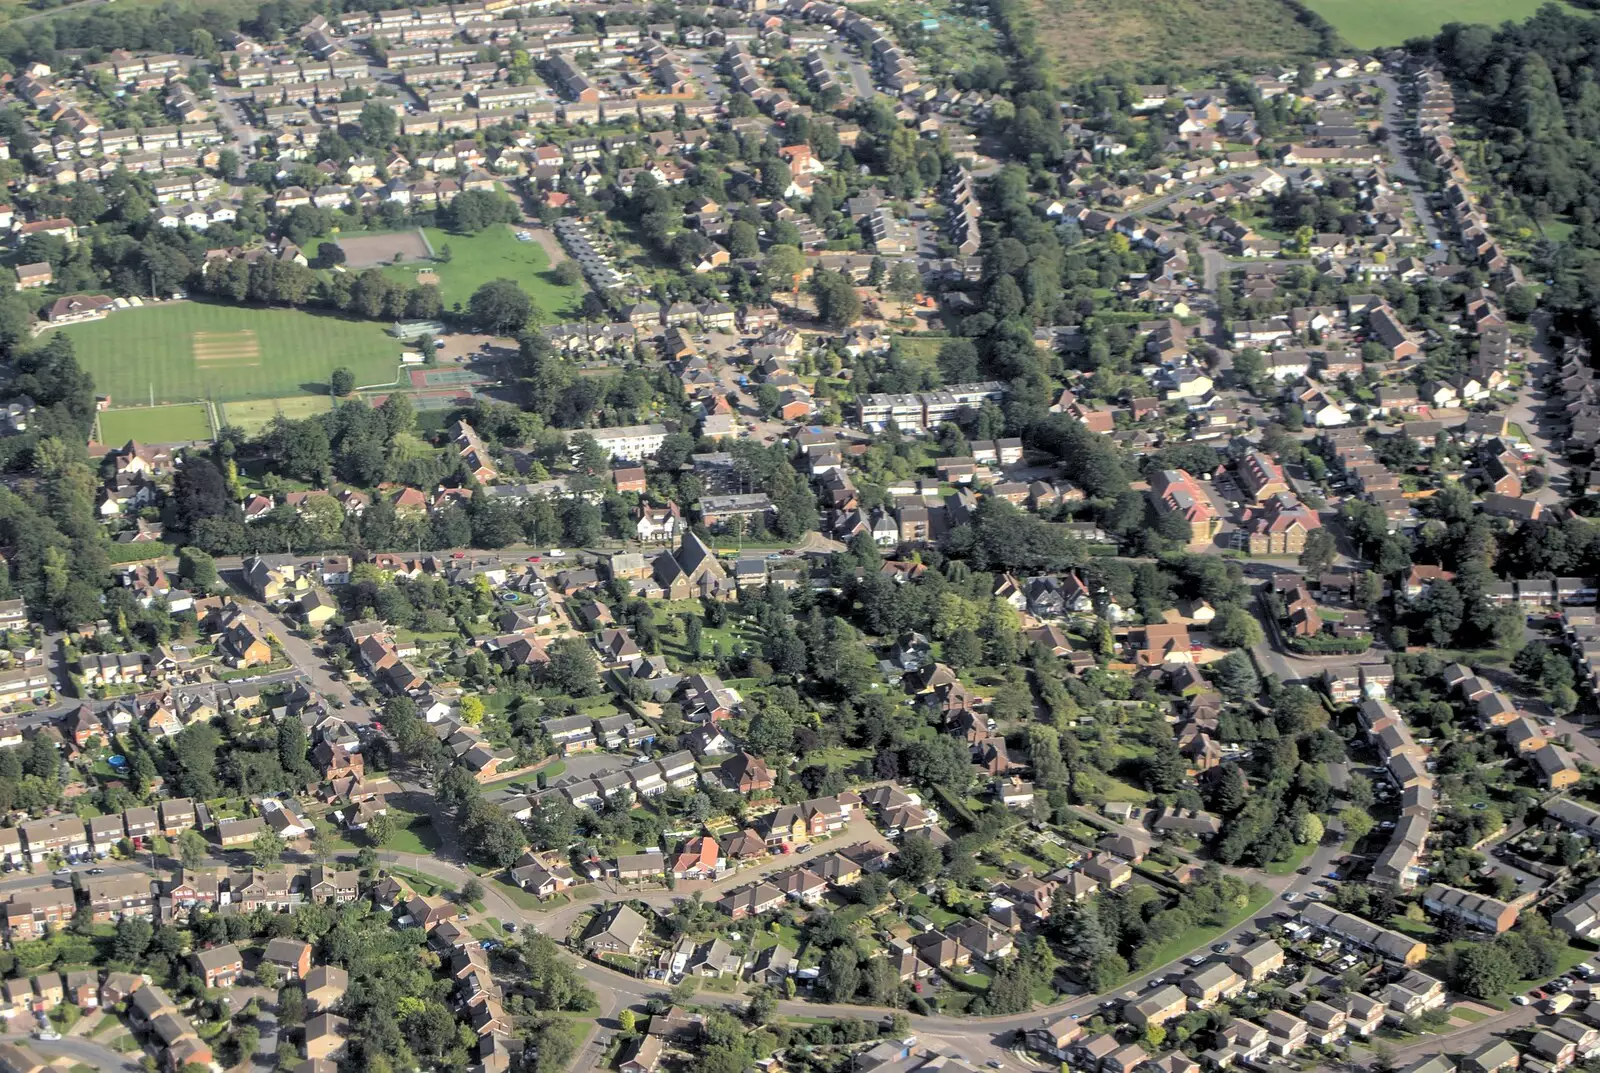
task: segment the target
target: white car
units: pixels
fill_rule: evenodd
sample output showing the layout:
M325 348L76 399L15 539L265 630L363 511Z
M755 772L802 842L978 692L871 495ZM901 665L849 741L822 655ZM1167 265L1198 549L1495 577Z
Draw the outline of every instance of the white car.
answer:
M52 1030L43 1030L35 1034L35 1038L41 1041L56 1041L62 1038L59 1032Z

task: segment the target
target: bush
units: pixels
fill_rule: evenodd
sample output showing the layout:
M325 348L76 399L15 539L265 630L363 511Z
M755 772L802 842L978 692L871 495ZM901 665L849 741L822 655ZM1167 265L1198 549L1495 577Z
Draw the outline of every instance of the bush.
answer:
M1287 642L1289 649L1304 654L1331 655L1336 654L1355 654L1367 651L1372 643L1370 638L1341 638L1325 637L1289 638Z

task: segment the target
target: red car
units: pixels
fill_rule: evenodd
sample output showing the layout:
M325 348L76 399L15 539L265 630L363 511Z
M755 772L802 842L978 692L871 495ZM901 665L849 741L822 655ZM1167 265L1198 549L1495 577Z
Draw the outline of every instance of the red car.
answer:
M456 552L451 555L452 559L463 559L465 556L464 552Z
M532 563L538 563L542 562L542 557L537 555L532 556L528 556L526 561Z

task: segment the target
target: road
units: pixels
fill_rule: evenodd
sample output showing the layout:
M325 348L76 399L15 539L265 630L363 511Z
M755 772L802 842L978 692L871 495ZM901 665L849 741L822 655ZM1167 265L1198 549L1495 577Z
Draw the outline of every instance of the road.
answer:
M1419 225L1430 248L1426 261L1441 262L1448 258L1444 248L1432 249L1433 244L1442 241L1437 219L1413 164L1408 136L1411 130L1405 114L1401 86L1390 74L1381 73L1341 79L1332 79L1317 83L1314 89L1355 84L1372 84L1383 91L1384 97L1380 110L1382 123L1389 135L1387 172L1391 180L1399 180L1403 182L1412 202Z
M864 61L844 48L842 42L835 40L828 45L828 54L837 67L843 65L847 70L849 81L857 97L866 100L871 100L876 92L870 73Z
M1109 995L1085 995L1027 1013L986 1018L943 1016L918 1017L914 1022L918 1036L926 1042L941 1043L960 1049L970 1061L1017 1060L1008 1050L1015 1032L1070 1014L1091 1015ZM581 899L547 912L524 911L489 885L483 898L486 913L564 941L576 920L597 902L616 901L624 889L606 883L589 888ZM1238 943L1243 933L1259 930L1258 922L1281 910L1293 910L1283 895L1308 891L1341 851L1336 841L1318 848L1305 863L1306 875L1250 875L1273 893L1273 898L1253 917L1213 938L1212 942ZM649 998L661 996L668 986L664 982L639 979L584 960L578 963L578 972L598 994L607 1020L624 1006L642 1011ZM769 873L795 864L794 858L776 856L714 883L680 884L675 890L627 891L628 896L654 905L666 905L697 895L706 902ZM455 851L447 845L436 857L382 852L379 860L428 873L458 885L473 875L454 857ZM906 1011L788 1000L779 1003L780 1014L810 1017L868 1017ZM875 828L862 819L818 849L818 853L865 839L882 841ZM1180 958L1153 968L1114 990L1114 995L1140 989L1172 972L1186 969ZM740 1010L749 1002L747 995L704 992L695 1001ZM582 1051L592 1061L599 1052L598 1038L590 1038Z
M1396 1066L1401 1068L1418 1059L1445 1052L1462 1053L1469 1052L1494 1036L1532 1025L1537 1018L1537 1012L1533 1006L1512 1006L1509 1012L1488 1018L1454 1033L1424 1037L1416 1042L1392 1049Z
M1537 332L1529 350L1523 384L1514 403L1507 412L1508 421L1521 428L1528 443L1544 459L1541 467L1545 480L1544 486L1531 495L1548 506L1559 502L1570 489L1571 472L1556 439L1561 430L1560 415L1549 410L1550 397L1544 386L1559 369L1559 353L1549 336L1549 316L1541 312L1531 318Z
M129 1073L143 1073L137 1059L144 1056L141 1051L135 1051L123 1056L107 1047L79 1037L65 1036L57 1041L41 1041L26 1035L9 1034L2 1037L6 1042L23 1044L28 1048L47 1058L63 1057L73 1063L81 1063L97 1071L125 1070Z

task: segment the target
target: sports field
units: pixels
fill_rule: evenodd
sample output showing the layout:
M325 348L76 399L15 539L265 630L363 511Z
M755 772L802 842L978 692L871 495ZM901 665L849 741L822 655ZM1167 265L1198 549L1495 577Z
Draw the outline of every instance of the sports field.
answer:
M410 284L418 282L418 273L435 273L445 307L465 306L474 291L484 283L503 278L517 281L549 318L576 315L584 285L562 286L554 280L548 255L537 241L518 241L514 229L505 225L496 225L474 235L457 235L434 228L423 229L437 256L446 245L450 248L451 261L383 269L392 277Z
M193 403L174 405L112 409L99 415L99 442L111 445L121 445L132 439L150 443L174 443L211 440L212 431L205 404Z
M79 362L93 377L97 392L111 395L116 404L148 404L153 390L155 402L220 401L282 397L324 391L331 370L343 366L353 370L358 385L386 384L395 381L402 345L377 323L293 310L249 308L189 301L118 312L103 320L60 328L73 340Z
M327 394L290 396L281 398L226 402L220 419L226 424L253 435L270 423L280 414L292 421L331 411L333 401Z
M1520 22L1532 16L1547 0L1304 0L1306 6L1328 20L1346 41L1359 48L1398 45L1413 37L1434 35L1447 22L1498 24L1508 20ZM1581 13L1578 9L1561 4L1568 12Z

